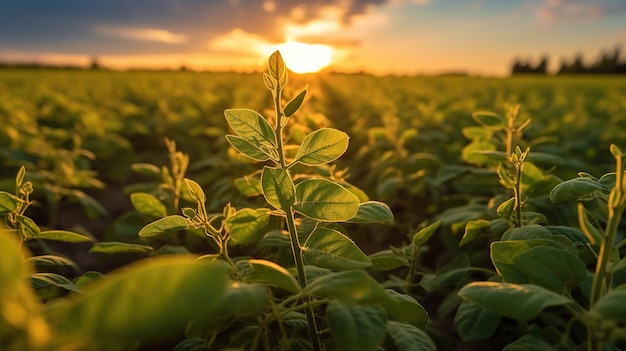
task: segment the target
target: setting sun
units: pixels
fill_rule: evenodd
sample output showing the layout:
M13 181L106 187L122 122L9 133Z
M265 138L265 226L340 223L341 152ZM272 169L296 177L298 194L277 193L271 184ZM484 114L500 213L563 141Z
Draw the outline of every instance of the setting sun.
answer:
M317 44L309 44L292 41L288 41L288 42L274 46L272 50L279 50L290 70L296 73L308 73L317 72L332 63L332 59L333 49L327 45Z

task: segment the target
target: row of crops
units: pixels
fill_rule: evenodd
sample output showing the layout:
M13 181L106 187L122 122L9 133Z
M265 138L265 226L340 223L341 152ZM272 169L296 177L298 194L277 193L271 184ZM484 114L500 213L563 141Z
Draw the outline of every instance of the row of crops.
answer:
M621 215L626 206L626 185L622 150L626 150L626 80L612 77L515 77L506 79L461 77L380 77L336 74L290 75L273 55L267 74L34 70L3 70L0 76L0 212L5 227L0 238L0 280L0 345L7 350L227 350L334 350L603 350L623 348L626 337L626 260L621 260L625 241Z

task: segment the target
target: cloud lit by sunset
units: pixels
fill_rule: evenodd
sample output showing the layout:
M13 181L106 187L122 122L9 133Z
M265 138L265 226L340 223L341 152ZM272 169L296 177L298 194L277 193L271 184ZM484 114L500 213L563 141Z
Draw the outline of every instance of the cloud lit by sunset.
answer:
M543 55L552 56L554 66L560 60L582 52L590 62L599 52L626 44L626 6L621 0L602 0L591 2L579 0L542 0L508 1L482 0L455 2L440 0L337 0L296 1L266 0L262 1L224 0L205 2L186 0L172 2L134 1L49 2L42 0L10 0L4 4L0 17L0 61L55 63L64 57L69 63L86 61L96 56L103 65L113 68L138 67L176 67L182 64L194 69L247 71L262 69L268 50L283 48L286 61L316 61L303 71L315 71L324 67L340 71L366 71L378 74L426 74L463 71L473 74L502 75L507 73L514 57L536 60Z

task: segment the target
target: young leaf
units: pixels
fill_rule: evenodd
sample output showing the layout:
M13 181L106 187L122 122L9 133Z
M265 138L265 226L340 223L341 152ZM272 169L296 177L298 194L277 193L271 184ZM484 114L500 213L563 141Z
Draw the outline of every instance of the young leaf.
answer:
M158 220L149 224L145 226L139 231L138 235L141 237L152 237L169 233L175 232L186 229L188 227L187 220L183 217L179 215L172 215Z
M153 195L148 193L138 192L140 193L132 193L130 197L132 205L137 211L141 213L152 217L161 218L167 216L166 206L159 200Z
M17 222L21 224L21 230L25 237L25 240L29 240L38 236L41 231L40 229L34 221L28 217L20 215L16 215Z
M458 246L463 246L473 241L482 234L490 228L490 222L486 220L482 219L472 220L468 222L465 227L465 231L463 236Z
M36 238L41 239L59 241L72 243L91 242L95 240L89 236L79 233L61 230L51 230L49 231L40 232L40 233Z
M439 227L441 224L441 220L439 220L418 231L417 233L413 235L412 240L413 245L418 246L423 245L435 232Z
M213 310L221 304L226 284L226 274L218 265L195 263L194 257L184 256L168 255L131 264L122 269L88 285L85 294L72 296L63 306L62 328L68 333L79 335L87 339L152 340L179 332L191 320Z
M287 73L286 66L282 57L279 51L274 51L276 52L272 53L268 61L269 76L273 78L280 83L281 87L285 85L287 81Z
M206 202L206 197L204 192L202 188L198 183L191 179L185 178L184 181L191 198L200 203L203 204Z
M12 212L16 210L17 209L18 199L15 195L8 193L9 192L0 191L0 214Z
M300 91L297 95L288 102L283 110L284 116L288 118L292 116L299 110L303 103L308 91L307 87L306 87Z
M150 246L137 244L133 244L120 242L103 242L97 243L89 250L89 253L119 254L124 253L144 253L146 254L151 253L155 250Z
M294 204L295 200L295 189L292 181L288 173L288 171L282 168L273 168L266 166L263 169L261 177L261 183L263 190L263 194L267 202L272 206L278 209L286 210Z
M252 259L248 261L251 265L252 271L248 277L247 276L248 281L259 281L268 283L297 294L301 291L300 287L294 276L281 266L270 261L256 259Z
M326 317L335 341L341 350L346 351L364 351L375 350L382 342L385 336L385 328L387 321L385 313L378 307L374 305L360 305L352 303L347 303L339 301L332 301L326 308Z
M226 137L231 146L241 153L250 158L257 161L265 161L271 159L271 155L267 153L261 148L262 144L252 143L245 139L241 137L233 135L227 135Z
M470 301L463 300L458 307L454 320L456 328L462 340L468 343L484 340L494 335L497 329L501 319L500 315L476 304Z
M228 109L224 112L227 122L236 134L247 141L256 145L266 145L276 147L276 136L274 131L268 122L259 114L255 111L248 109Z
M396 321L387 321L387 333L393 341L397 350L408 351L436 351L437 349L435 344L428 335L422 330L412 325L408 324L400 323Z
M322 128L311 133L306 136L297 152L294 163L299 162L311 166L326 164L338 158L347 150L349 137L346 133L332 128Z
M393 222L394 218L393 214L389 206L384 203L376 201L367 201L359 204L358 210L356 216L350 219L348 222L355 223L389 223Z
M230 242L234 245L249 245L258 242L266 232L266 228L270 219L269 209L256 209L244 208L244 209L237 211L235 215L229 217L226 222L226 228L229 233L231 238Z
M305 216L319 221L328 222L333 222L346 221L356 216L360 202L356 196L338 184L325 179L307 179L296 185L295 190L296 201L293 205L294 209Z
M335 270L345 270L365 268L371 265L370 260L351 239L339 232L329 228L321 227L317 227L309 236L303 247L303 256L307 263L320 267Z
M263 80L265 85L267 89L273 92L275 90L276 86L276 80L266 73L263 73Z
M501 315L518 320L524 321L535 317L546 307L569 304L570 299L566 297L539 286L530 284L521 284L523 285L495 282L473 282L462 288L457 294L463 298L479 305Z

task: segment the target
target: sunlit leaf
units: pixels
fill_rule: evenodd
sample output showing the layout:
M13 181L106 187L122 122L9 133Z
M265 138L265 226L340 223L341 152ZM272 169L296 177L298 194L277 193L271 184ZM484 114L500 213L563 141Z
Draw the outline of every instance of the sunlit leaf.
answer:
M244 209L237 211L235 215L229 217L226 222L226 228L230 235L231 239L230 243L234 245L249 245L258 242L266 232L266 228L269 222L270 216L268 209L256 209L244 208Z
M127 243L121 242L101 242L96 244L88 251L91 253L115 254L130 253L142 253L147 254L153 252L154 250L151 246L136 244Z
M270 154L263 150L260 144L253 143L241 137L232 135L227 135L226 137L231 146L241 153L254 160L259 161L264 161L268 160L272 158Z
M338 158L347 150L349 137L346 133L332 128L322 128L311 133L306 136L297 152L294 162L299 162L310 166L326 164Z
M371 265L370 260L351 239L339 232L329 228L319 227L311 233L303 246L303 256L308 263L320 267L335 270L344 270L364 268Z
M389 206L384 203L376 201L368 201L359 204L358 210L356 216L350 219L349 222L356 223L388 223L393 222L394 218L393 214Z
M248 260L252 270L248 278L249 281L258 281L265 282L295 293L299 293L301 290L297 281L291 273L281 266L275 263L269 261L257 259Z
M157 218L161 218L167 216L167 210L165 205L157 198L153 194L138 192L140 193L134 193L130 195L132 206L138 211L143 214Z
M285 210L292 206L295 201L295 188L287 170L280 168L272 168L265 165L261 177L261 183L263 190L263 195L268 203L275 208Z
M187 221L184 217L177 215L173 215L158 220L149 224L145 226L139 231L138 235L141 237L152 237L169 233L176 232L188 228Z
M328 180L319 178L321 179L308 179L301 182L296 185L295 190L296 202L293 206L296 211L315 220L331 222L346 221L354 217L358 213L359 202L358 198L350 192L338 184Z
M61 230L51 230L49 231L40 232L37 238L39 239L59 241L72 243L91 242L94 240L92 237L79 233Z
M292 116L299 110L303 103L308 91L308 87L306 87L303 89L294 97L288 102L283 110L284 115L288 118Z

